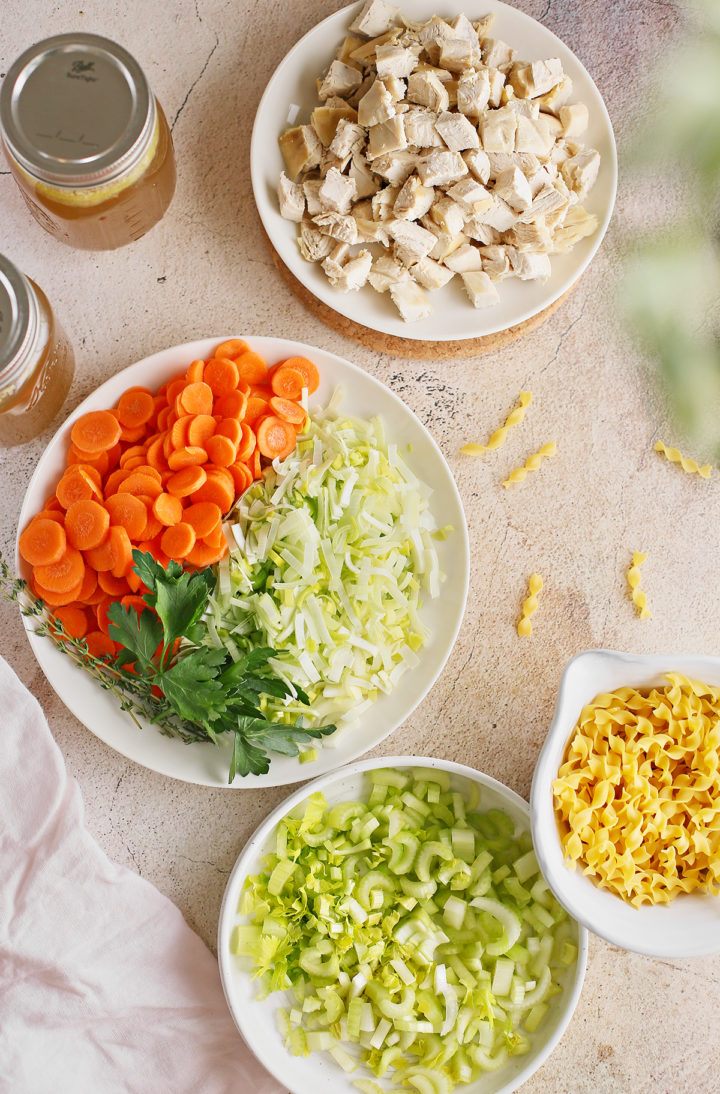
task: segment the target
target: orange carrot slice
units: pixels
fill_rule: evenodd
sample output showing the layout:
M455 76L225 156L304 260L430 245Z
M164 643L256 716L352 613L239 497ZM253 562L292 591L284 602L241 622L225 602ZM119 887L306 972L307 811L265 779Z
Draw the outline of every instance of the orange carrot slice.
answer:
M111 571L103 571L98 574L98 585L103 593L115 599L119 598L127 593L129 588L127 580L123 577L119 578L114 576Z
M243 421L252 427L263 415L267 413L269 406L267 400L259 396L253 395L248 398Z
M183 508L180 498L170 493L163 492L157 496L154 501L152 510L155 517L160 524L164 526L172 526L178 524L183 518Z
M60 561L66 549L67 543L64 527L55 520L36 516L28 525L19 538L18 546L21 557L28 563L33 566L54 564Z
M118 647L109 637L100 631L96 630L85 634L85 641L89 656L98 660L105 658L114 658Z
M191 495L193 502L212 502L218 505L224 515L232 506L235 499L234 481L229 472L222 468L211 468L206 471L207 480L200 488L193 491Z
M283 458L290 454L295 447L297 439L296 430L289 422L270 414L259 425L257 431L257 443L260 453L268 459Z
M270 381L270 385L273 393L277 396L292 401L298 401L302 396L302 390L305 385L305 378L302 372L284 363L273 372Z
M178 398L185 414L212 414L213 404L213 393L211 389L205 382L190 383L186 386Z
M87 632L88 628L88 618L87 614L79 604L74 603L64 606L59 606L54 610L53 615L62 625L64 632L71 637L77 639L83 638Z
M69 544L79 550L87 550L98 546L104 541L110 526L110 515L106 507L93 500L80 500L71 504L67 511L65 525L65 530Z
M57 487L56 494L59 502L66 510L74 501L94 499L102 499L101 491L89 472L84 465L72 465L62 476Z
M126 391L120 398L117 405L117 415L121 426L127 429L135 429L145 426L153 416L155 409L154 396L146 389L137 388Z
M304 423L307 415L303 407L299 403L281 397L276 395L271 397L269 401L269 406L272 412L278 417L300 428Z
M106 499L105 505L108 511L111 525L116 525L124 527L132 541L136 542L143 537L147 521L147 508L141 497L137 496L125 491L120 491Z
M197 538L200 539L209 534L222 517L221 508L213 502L199 502L189 505L184 511L182 519L194 529Z
M225 436L230 439L235 447L239 445L242 435L241 424L236 418L232 417L221 420L214 431L217 435Z
M186 378L189 383L201 382L203 379L205 364L204 360L200 359L196 359L191 363L186 372Z
M215 414L222 417L223 419L232 418L242 419L245 413L249 394L238 389L215 400L214 407Z
M237 446L226 436L221 434L216 434L209 438L206 444L207 455L213 464L222 467L229 467L236 459Z
M187 446L170 453L168 460L169 468L174 471L178 471L183 468L202 465L206 463L208 459L208 455L206 449L198 446Z
M260 354L248 349L234 360L238 371L239 378L249 384L258 384L262 383L267 379L268 373L268 367L266 362Z
M77 586L81 586L84 577L85 565L82 554L75 548L68 545L58 561L50 564L35 566L33 571L38 585L51 592L65 593Z
M214 357L228 358L233 359L248 351L249 347L245 341L241 339L230 339L218 345L214 353Z
M192 417L187 429L187 438L186 443L190 446L195 446L204 447L208 438L213 435L216 430L216 422L214 417L210 415L197 415Z
M228 394L237 388L238 381L240 377L236 363L229 359L216 356L207 362L204 371L204 381L211 389L214 395L220 397Z
M161 537L160 543L162 549L169 557L177 560L184 559L194 547L196 540L196 534L191 525L181 521L171 527L166 528Z
M303 385L307 390L309 395L313 393L318 389L320 377L318 369L312 361L307 358L300 356L296 356L284 360L279 364L278 369L289 367L299 372L303 378Z
M122 430L119 420L109 411L100 410L87 413L78 419L74 424L71 430L71 440L78 448L87 453L98 454L111 448L120 440Z
M208 476L206 470L199 466L187 466L178 471L167 480L166 486L167 492L178 497L184 497L193 494L205 484Z

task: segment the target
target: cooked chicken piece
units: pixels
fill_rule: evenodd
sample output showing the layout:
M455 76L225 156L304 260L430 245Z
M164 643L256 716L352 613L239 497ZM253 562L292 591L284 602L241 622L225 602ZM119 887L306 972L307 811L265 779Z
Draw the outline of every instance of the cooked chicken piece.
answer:
M452 21L451 26L455 37L465 39L472 43L475 47L479 46L479 42L477 30L469 19L465 15L461 13Z
M321 202L319 196L319 191L323 182L323 178L305 178L302 183L302 187L307 206L307 214L312 217L323 211Z
M321 203L323 210L345 214L349 213L353 203L357 198L357 189L354 179L346 175L341 174L336 168L331 168L326 175L318 191L318 198Z
M598 225L597 217L587 212L582 206L578 205L568 211L563 225L553 233L553 253L564 253L571 250L574 245L582 239L593 234L596 230Z
M454 271L428 257L426 257L411 267L410 272L414 279L426 289L434 290L442 287L450 281L454 275Z
M283 171L281 173L278 190L279 205L281 216L286 219L298 223L302 222L305 209L305 197L302 186L289 179Z
M326 148L330 145L335 135L339 124L342 119L347 119L354 122L358 120L357 112L349 104L342 107L335 107L323 106L315 108L311 115L311 125L322 143Z
M457 181L468 173L468 169L460 154L456 152L446 151L434 151L418 160L417 170L424 185L431 186L445 186Z
M514 152L518 116L506 106L502 108L486 110L481 117L479 125L483 148L487 153L494 152Z
M302 256L306 261L313 262L319 261L327 256L333 250L334 244L332 239L318 230L311 222L306 220L301 223L297 240L299 250Z
M432 249L429 253L428 257L439 262L443 262L447 256L467 242L468 236L463 232L454 236L444 231L439 230L439 226L432 223L427 225L434 235L437 231L436 241ZM425 218L427 224L430 218Z
M446 190L447 195L459 204L467 216L472 216L491 208L493 203L493 197L489 190L474 178L465 177Z
M564 135L568 137L574 137L583 134L587 128L588 124L588 110L586 105L582 103L577 103L566 106L559 107L559 120L561 124Z
M407 145L402 115L395 115L386 121L370 126L368 146L366 152L366 156L369 162L389 153L405 149Z
M494 281L501 280L508 276L511 272L508 254L508 248L503 245L494 244L478 248L482 258L482 269Z
M358 198L372 197L377 191L377 181L364 156L359 152L353 154L348 171L348 175L355 180L357 193Z
M500 70L490 66L487 70L490 83L490 87L489 106L496 109L502 105L503 94L506 84L506 79L504 73Z
M407 86L405 81L395 76L382 76L381 80L391 97L395 106L397 112L398 106L404 100ZM410 107L405 106L406 109Z
M444 40L456 37L454 28L449 23L434 15L430 20L418 29L418 39L430 61L434 66L438 63L441 45Z
M328 149L330 153L340 159L345 159L362 150L366 139L366 133L362 126L343 117L338 123L337 128Z
M358 123L363 126L368 127L379 124L393 117L395 113L395 106L393 98L385 85L380 79L376 79L370 89L360 101L358 107Z
M408 144L419 148L444 147L444 143L435 127L436 113L426 108L412 105L404 116L405 133Z
M544 282L550 277L551 271L550 257L546 254L520 251L513 247L508 247L508 253L513 273L522 280L539 280Z
M399 22L399 10L382 0L367 0L361 11L350 26L349 30L371 38L382 34Z
M528 179L518 167L514 167L499 174L496 179L493 193L506 201L509 206L517 212L525 212L532 204L532 195Z
M462 232L467 214L463 207L449 197L442 197L437 200L430 210L429 215L433 222L443 231L453 237Z
M342 292L357 291L366 283L372 264L372 256L368 250L361 250L356 256L349 258L345 254L335 259L336 252L341 248L337 248L323 261L322 266L332 284Z
M373 260L368 279L373 288L380 293L388 291L392 285L398 285L406 282L410 279L409 270L390 255L382 255Z
M495 13L488 13L479 20L473 21L472 25L481 41L486 37L487 37L495 21Z
M443 112L438 117L435 124L437 130L451 152L458 152L479 147L480 143L477 130L468 119L462 114L451 112Z
M372 199L372 203L373 217L378 221L387 222L393 220L393 207L399 193L399 186L390 185L376 192Z
M428 317L432 312L432 306L423 288L409 277L407 281L397 284L391 284L389 288L391 297L402 317L406 321L417 321Z
M448 91L435 73L424 71L416 71L409 77L406 95L406 99L410 102L425 106L438 113L447 110L449 105L449 98Z
M364 43L350 54L350 60L355 63L361 65L362 69L372 68L374 75L374 69L377 49L382 45L397 42L400 38L403 32L401 27L394 27Z
M415 73L429 73L435 75L443 85L449 85L454 79L453 74L442 68L437 67L426 62L420 62Z
M402 220L394 220L387 225L388 234L395 242L394 252L399 261L404 265L411 266L428 255L435 245L436 239L434 235L415 222Z
M501 40L489 38L485 38L482 45L482 57L483 63L487 66L507 71L517 55L515 51L508 44Z
M416 168L418 161L418 154L402 149L383 155L372 161L372 171L377 175L385 179L393 186L401 186ZM378 185L376 180L374 189L377 190Z
M479 249L475 246L469 243L465 243L454 251L444 259L445 266L454 272L461 273L465 273L474 270L480 270L483 268L482 259Z
M577 195L568 189L564 179L560 178L543 184L533 197L533 201L531 207L520 219L525 222L531 222L539 217L547 218L558 211L565 208L571 204L577 204Z
M390 246L390 240L384 226L384 222L373 219L371 215L358 214L357 206L353 209L352 216L356 221L358 234L357 243L380 243L386 248Z
M535 220L528 223L518 222L504 236L506 242L514 246L520 251L527 250L549 252L552 246L552 235L542 215Z
M477 71L469 70L460 74L457 83L457 107L461 114L477 119L488 104L491 90L488 70L482 68Z
M534 120L538 118L540 113L540 109L537 100L515 98L511 85L506 85L503 93L506 101L505 104L517 114Z
M394 43L387 43L376 48L376 65L378 77L383 78L389 76L393 76L397 78L408 78L417 66L421 47L417 46L410 48L404 47Z
M372 86L375 80L375 75L371 72L364 75L362 82L354 92L347 97L347 103L357 111L360 101Z
M433 188L424 186L417 175L411 175L403 185L393 207L393 214L395 218L415 221L425 215L432 205L435 198L435 192Z
M322 261L321 265L331 284L335 285L342 276L344 262L347 260L350 254L350 249L347 243L341 243L336 245L327 257Z
M318 90L319 98L323 101L334 95L343 98L359 86L362 81L362 76L359 70L339 60L334 60L330 67Z
M303 125L289 129L278 138L280 147L289 177L294 180L301 171L308 170L319 165L322 153L322 146L317 133L311 125Z
M565 140L560 140L556 142L549 158L549 163L555 166L556 168L561 167L564 162L573 154Z
M466 237L475 241L483 245L491 245L501 241L501 234L496 229L474 217L466 219L464 229L464 233Z
M486 152L481 149L476 150L469 150L462 153L462 157L472 175L480 182L484 184L488 182L490 175L490 161Z
M438 61L439 65L452 73L459 74L469 68L476 68L480 63L481 57L479 48L465 38L452 37L440 40L440 49Z
M558 113L562 106L566 104L572 93L572 80L565 74L557 85L553 88L548 93L536 98L541 110L556 114Z
M361 66L352 58L352 52L364 44L364 39L355 36L349 35L344 40L336 55L336 59L360 70Z
M557 85L563 76L562 64L559 58L552 58L531 62L522 62L514 64L509 76L509 81L516 95L521 98L533 98L547 94Z
M351 215L334 212L320 213L313 217L313 222L322 233L340 242L347 243L351 245L357 242L357 223Z
M484 308L496 304L499 300L498 292L493 283L485 272L474 270L460 275L470 301L475 308Z
M565 160L561 167L561 174L569 188L576 193L581 201L596 181L600 164L600 157L598 152L592 149L585 149Z
M534 199L545 184L552 184L558 175L557 167L549 161L539 166L539 162L534 169L527 168L520 165L527 177L530 184L531 192Z
M525 116L519 115L517 119L517 127L515 139L515 148L517 152L530 153L546 158L550 153L555 143L555 138L551 130L551 123L549 115L540 114L536 120Z
M534 154L513 152L507 153L496 153L490 152L488 156L489 166L489 179L495 179L503 172L514 167L519 167L521 171L529 177L533 176L540 168L540 161Z
M482 212L475 215L472 220L477 223L483 223L495 229L499 232L504 232L514 225L518 218L514 210L499 196L493 194L493 205L491 209Z

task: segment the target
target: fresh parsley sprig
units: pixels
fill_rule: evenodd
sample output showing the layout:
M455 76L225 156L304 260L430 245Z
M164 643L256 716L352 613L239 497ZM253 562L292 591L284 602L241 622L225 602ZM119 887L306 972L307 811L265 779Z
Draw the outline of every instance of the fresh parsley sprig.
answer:
M271 753L294 756L314 739L333 733L335 725L303 726L297 719L291 724L270 721L262 710L261 697L267 695L310 703L307 696L300 688L291 688L269 664L276 651L268 647L254 649L236 662L225 649L212 649L201 642L206 632L202 620L215 579L211 570L189 573L172 560L165 569L148 553L133 550L134 570L148 591L142 598L146 606L140 609L116 601L108 608L109 636L122 647L114 658L93 658L84 641L69 637L57 620L45 613L43 604L33 599L23 581L13 578L4 562L0 563L0 577L6 597L20 602L23 613L34 617L36 632L46 635L92 673L103 686L118 693L123 709L128 711L139 725L137 714L149 719L165 734L188 742L234 740L228 782L237 777L268 772Z

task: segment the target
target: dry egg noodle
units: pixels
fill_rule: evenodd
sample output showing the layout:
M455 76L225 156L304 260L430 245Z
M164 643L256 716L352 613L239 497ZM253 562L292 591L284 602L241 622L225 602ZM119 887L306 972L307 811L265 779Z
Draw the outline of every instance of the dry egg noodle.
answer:
M638 908L643 902L666 903L680 893L701 889L716 894L720 883L720 690L675 674L667 674L668 686L641 691L628 687L597 696L581 713L553 787L555 809L566 859L573 870L579 862L585 874Z

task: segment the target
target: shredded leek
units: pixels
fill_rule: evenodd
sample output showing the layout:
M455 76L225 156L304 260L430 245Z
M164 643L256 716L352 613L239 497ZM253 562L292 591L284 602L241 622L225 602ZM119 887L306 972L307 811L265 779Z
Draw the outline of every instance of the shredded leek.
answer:
M482 1072L500 1069L510 1057L527 1052L564 972L577 958L573 926L539 874L528 831L515 832L512 819L500 810L479 811L477 796L464 796L428 769L370 771L361 799L328 806L322 794L312 794L301 817L287 815L281 822L261 873L246 878L239 914L231 945L239 960L250 958L263 996L279 990L289 994L277 1020L287 1048L293 1055L325 1050L345 1072L364 1065L374 1077L355 1081L358 1090L375 1092L375 1078L393 1083L389 1090L414 1089L420 1094L448 1094L457 1085L472 1083Z
M242 497L230 521L236 546L210 600L211 612L207 642L234 649L236 657L258 646L279 650L271 664L284 681L308 695L312 711L299 701L268 697L266 706L276 719L291 721L301 715L345 727L356 722L369 703L394 688L403 672L417 663L417 652L430 636L420 614L423 596L438 597L442 578L434 536L438 527L429 506L430 489L417 477L395 447L386 441L381 419L360 420L339 413L337 394L325 408L314 411L292 454L268 468L263 479Z

